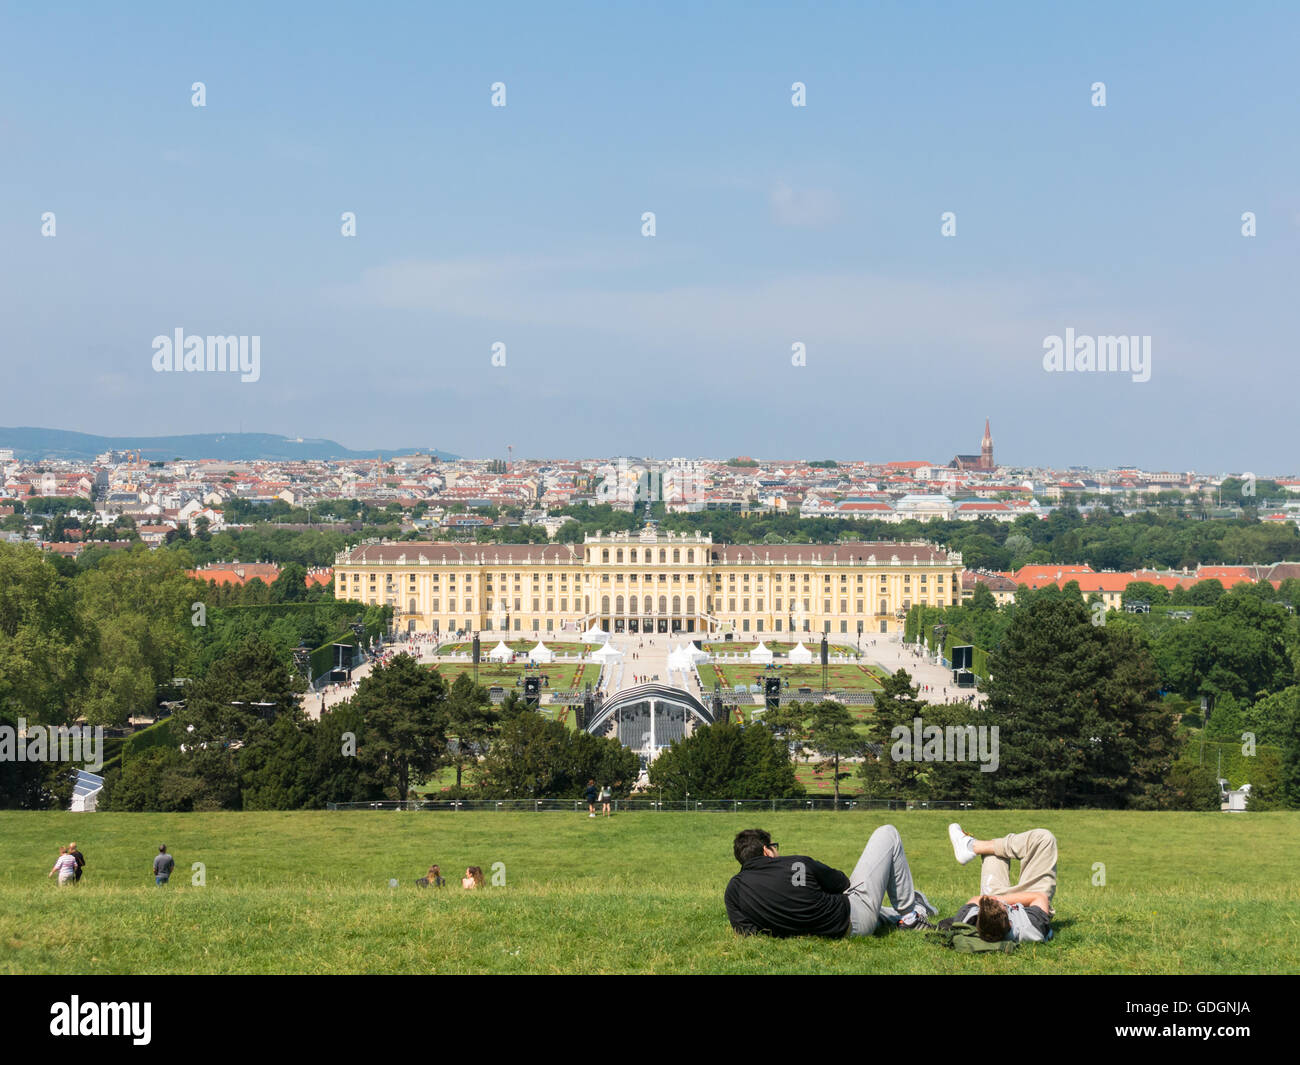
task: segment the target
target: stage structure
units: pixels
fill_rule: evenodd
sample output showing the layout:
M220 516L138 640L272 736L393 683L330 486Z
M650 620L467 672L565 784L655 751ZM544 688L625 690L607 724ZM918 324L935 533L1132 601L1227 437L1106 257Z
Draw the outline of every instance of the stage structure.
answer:
M697 726L714 724L714 712L686 690L661 683L651 682L623 689L604 701L586 721L586 731L595 736L615 739L638 753L647 765L662 750L687 735Z

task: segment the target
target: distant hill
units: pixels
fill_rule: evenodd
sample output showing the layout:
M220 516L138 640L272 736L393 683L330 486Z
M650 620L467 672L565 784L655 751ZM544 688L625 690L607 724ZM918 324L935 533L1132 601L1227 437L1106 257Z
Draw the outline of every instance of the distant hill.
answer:
M28 460L52 459L85 460L109 450L139 450L143 459L156 461L212 459L238 461L269 460L326 460L361 459L417 453L434 455L441 459L452 460L460 456L424 447L354 451L328 439L290 438L273 434L251 433L197 434L170 436L103 436L63 430L26 427L0 427L0 448L12 448L17 458Z

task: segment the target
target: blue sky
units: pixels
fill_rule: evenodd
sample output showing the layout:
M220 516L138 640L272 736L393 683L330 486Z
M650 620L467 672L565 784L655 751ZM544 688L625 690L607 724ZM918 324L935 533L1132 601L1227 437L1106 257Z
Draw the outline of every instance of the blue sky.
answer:
M90 4L0 11L0 422L119 435L251 430L334 438L351 447L432 446L477 457L617 454L946 459L975 449L989 416L1000 460L1025 463L1136 464L1163 469L1294 471L1300 113L1293 55L1300 15L1294 5L939 5L871 4L567 5L562 12L511 3L479 5L132 5L112 12ZM261 336L261 379L153 372L151 339L174 332ZM1152 336L1151 376L1045 373L1044 337L1074 333ZM807 107L791 107L792 82L807 84ZM357 237L340 235L342 212L356 212ZM942 212L956 212L957 236L940 236ZM1258 236L1241 236L1242 212L1256 212ZM491 84L505 82L507 107L491 107ZM191 107L192 82L205 82L206 107ZM642 212L656 213L656 236L641 236ZM1106 83L1106 108L1090 104L1095 81ZM40 234L45 211L56 213L56 237ZM807 365L791 366L793 343L806 344ZM506 344L506 366L491 366L493 343Z

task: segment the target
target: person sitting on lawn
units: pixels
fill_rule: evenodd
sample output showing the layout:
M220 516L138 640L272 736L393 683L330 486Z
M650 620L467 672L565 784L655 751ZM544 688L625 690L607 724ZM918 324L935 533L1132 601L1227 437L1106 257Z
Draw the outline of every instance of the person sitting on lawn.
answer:
M445 886L445 879L441 877L438 865L431 865L426 876L416 880L417 886L426 887L436 887L440 888Z
M964 865L978 856L983 856L981 871L981 895L972 898L959 909L953 921L975 925L979 937L987 941L1043 942L1052 938L1051 920L1055 912L1051 904L1056 889L1058 850L1057 841L1050 831L1039 828L990 840L977 840L954 822L948 831L957 861ZM1010 876L1012 859L1020 862L1019 881L1013 885Z
M484 884L484 875L480 866L472 866L467 868L465 876L462 880L462 888L471 890L482 888Z

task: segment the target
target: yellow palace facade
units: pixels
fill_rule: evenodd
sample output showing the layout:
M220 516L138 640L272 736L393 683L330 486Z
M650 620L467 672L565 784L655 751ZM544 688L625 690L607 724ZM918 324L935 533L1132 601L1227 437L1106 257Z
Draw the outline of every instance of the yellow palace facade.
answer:
M335 557L335 598L393 607L399 632L579 633L596 624L607 632L757 636L795 632L853 636L897 631L912 604L944 606L960 602L962 556L928 543L875 543L718 545L708 536L656 532L650 530L590 536L581 544L509 545L409 541L361 544Z

